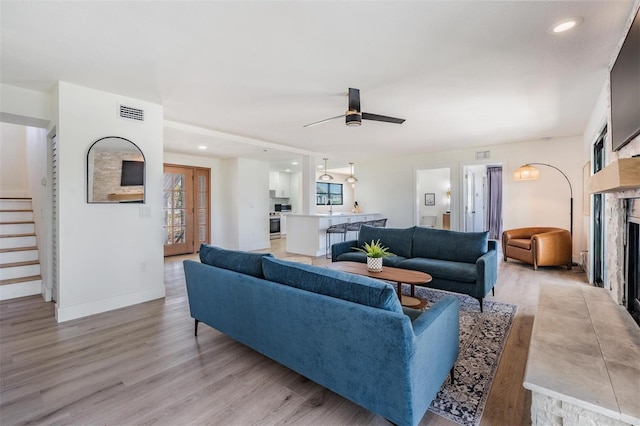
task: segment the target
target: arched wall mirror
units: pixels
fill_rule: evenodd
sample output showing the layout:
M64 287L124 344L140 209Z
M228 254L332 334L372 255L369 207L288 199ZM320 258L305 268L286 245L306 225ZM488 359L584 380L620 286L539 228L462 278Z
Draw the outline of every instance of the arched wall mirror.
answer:
M143 153L133 142L121 137L110 136L99 139L90 146L87 155L87 203L144 203L145 197L145 159Z

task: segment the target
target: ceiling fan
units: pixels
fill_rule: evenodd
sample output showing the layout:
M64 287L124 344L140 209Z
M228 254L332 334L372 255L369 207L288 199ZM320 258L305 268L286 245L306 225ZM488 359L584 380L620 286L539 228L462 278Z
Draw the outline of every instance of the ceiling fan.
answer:
M344 114L304 125L303 127L308 127L316 125L335 119L342 117L345 117L346 126L360 126L362 120L368 120L385 122L398 124L402 124L406 119L397 118L375 114L361 112L360 105L360 93L359 89L349 88L348 99L348 109Z

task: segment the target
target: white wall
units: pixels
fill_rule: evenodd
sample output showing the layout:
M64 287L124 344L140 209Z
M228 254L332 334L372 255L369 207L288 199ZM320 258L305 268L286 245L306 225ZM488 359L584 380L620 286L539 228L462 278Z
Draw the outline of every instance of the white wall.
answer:
M581 203L582 136L578 136L542 141L531 141L425 154L420 156L388 158L358 163L358 200L365 212L380 212L389 218L388 227L408 227L414 224L416 188L414 178L416 170L449 164L452 168L451 180L452 188L452 229L461 229L461 214L453 215L459 208L462 192L461 181L462 165L475 163L475 151L490 151L489 163L503 163L503 228L508 229L529 226L551 226L569 229L569 186L562 175L551 168L540 166L541 177L538 181L516 182L512 179L513 173L520 165L531 162L549 163L564 171L573 186L574 202L574 238L577 242L583 231L578 215ZM574 244L574 259L579 254Z
M164 297L162 220L163 108L158 105L78 86L60 81L54 94L54 124L57 130L58 144L59 265L59 299L56 308L57 321L64 321L158 298ZM86 158L88 149L93 142L105 136L119 136L131 140L143 151L146 161L146 204L86 204ZM145 122L118 119L117 107L119 103L145 110ZM151 215L147 218L141 217L146 209Z
M0 84L0 121L10 123L41 128L45 128L49 125L53 115L52 98L51 94L34 91L5 84Z
M28 179L27 162L27 153L26 130L24 126L6 123L0 123L0 197L30 197L30 191Z
M270 247L269 234L269 220L268 216L269 206L269 195L268 184L269 166L267 162L240 158L236 161L238 170L237 179L237 197L236 202L238 222L238 250L258 250Z

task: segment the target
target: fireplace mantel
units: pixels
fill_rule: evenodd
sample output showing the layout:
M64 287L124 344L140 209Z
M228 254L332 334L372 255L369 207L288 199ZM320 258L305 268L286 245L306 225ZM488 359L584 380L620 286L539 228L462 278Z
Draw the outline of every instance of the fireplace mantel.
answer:
M589 193L595 193L616 192L626 190L640 188L640 157L633 157L620 159L613 162L591 177L589 181Z

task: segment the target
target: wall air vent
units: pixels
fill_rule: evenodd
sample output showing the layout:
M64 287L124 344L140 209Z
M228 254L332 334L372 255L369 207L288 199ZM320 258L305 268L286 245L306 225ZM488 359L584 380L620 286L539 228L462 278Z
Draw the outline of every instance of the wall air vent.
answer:
M122 118L134 120L139 121L144 121L144 110L123 105L119 105L119 117Z
M476 152L476 160L489 159L490 157L490 151L480 151Z

